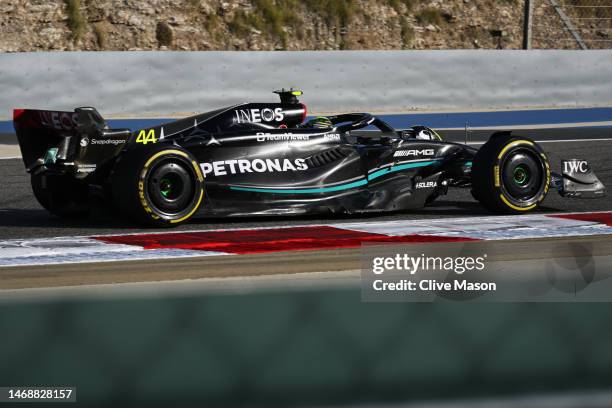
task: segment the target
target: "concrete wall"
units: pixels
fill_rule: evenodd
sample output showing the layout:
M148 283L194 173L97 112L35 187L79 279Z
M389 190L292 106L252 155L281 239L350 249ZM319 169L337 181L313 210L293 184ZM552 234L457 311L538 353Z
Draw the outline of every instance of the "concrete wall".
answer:
M277 99L269 92L280 87L296 86L305 90L304 100L314 112L361 110L394 112L414 109L488 109L535 106L612 106L612 51L534 51L452 50L448 51L347 51L307 52L73 52L0 54L0 119L7 119L13 107L32 107L70 110L76 106L95 105L105 116L120 115L137 116L199 111L249 100L265 101Z
M560 393L584 394L589 391L610 389L612 382L612 354L610 348L612 309L609 303L487 303L453 302L372 304L361 302L359 291L331 290L318 291L256 292L239 295L208 294L185 297L114 296L77 299L4 302L0 297L0 326L3 330L0 351L0 383L4 386L77 386L77 402L89 408L125 405L147 407L416 407L459 407L458 400L470 407L582 407L611 406L590 403L585 400L572 404L515 402L474 404L474 399L501 396L532 396ZM439 401L427 405L418 401Z

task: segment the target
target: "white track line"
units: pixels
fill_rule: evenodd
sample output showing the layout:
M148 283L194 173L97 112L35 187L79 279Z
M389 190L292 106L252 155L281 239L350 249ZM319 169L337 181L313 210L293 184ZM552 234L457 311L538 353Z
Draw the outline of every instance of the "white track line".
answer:
M445 237L465 237L488 241L495 241L508 239L551 238L565 236L612 235L612 227L600 222L554 217L549 214L531 214L529 215L480 217L478 226L473 224L474 217L449 218L422 220L406 220L354 222L330 224L325 225L338 229L391 236L404 236L414 234ZM146 250L139 245L107 242L93 237L69 237L0 240L0 266L4 268L33 265L43 265L64 263L69 264L88 262L100 262L165 259L183 257L196 257L230 255L225 252L164 248ZM165 231L112 234L116 236L167 235L195 234L201 231L211 235L211 230L189 231ZM312 225L293 226L246 228L272 231L292 227L298 229ZM246 230L242 227L234 229L223 229L215 231L227 231Z
M575 139L555 140L536 140L537 143L553 143L570 142L574 142L595 141L612 141L612 138L594 138L592 139Z
M557 139L549 140L534 140L534 142L539 143L566 143L589 142L612 142L612 138L606 138L602 139L563 139L555 140ZM487 143L485 142L468 142L468 144L477 144L479 145Z
M612 126L612 121L597 121L595 122L585 122L563 123L536 124L516 125L479 126L470 126L468 121L468 130L507 130L511 129L516 130L557 129L582 129L595 127L598 128L604 128ZM466 127L449 127L447 128L436 128L436 130L464 130Z
M585 142L608 141L612 141L612 138L594 138L592 139L573 139L551 140L533 140L537 143L561 143L568 142L572 143L579 142ZM480 142L469 142L468 140L467 144L470 145L481 145L487 142L484 141ZM460 142L455 142L458 143L462 143Z

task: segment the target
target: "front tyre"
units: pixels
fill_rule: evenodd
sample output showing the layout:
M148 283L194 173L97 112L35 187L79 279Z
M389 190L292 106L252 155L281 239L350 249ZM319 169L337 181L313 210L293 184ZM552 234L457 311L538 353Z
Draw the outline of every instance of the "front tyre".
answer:
M120 211L130 217L134 217L142 223L155 226L175 226L188 220L199 209L204 193L204 181L202 173L196 160L184 149L174 146L155 146L144 148L137 148L128 152L116 163L111 179L113 201Z
M473 161L472 174L472 194L488 209L495 212L509 214L524 213L536 209L544 199L549 190L550 180L550 167L546 156L542 150L536 143L529 139L521 137L515 137L507 134L494 137L487 142L476 154Z

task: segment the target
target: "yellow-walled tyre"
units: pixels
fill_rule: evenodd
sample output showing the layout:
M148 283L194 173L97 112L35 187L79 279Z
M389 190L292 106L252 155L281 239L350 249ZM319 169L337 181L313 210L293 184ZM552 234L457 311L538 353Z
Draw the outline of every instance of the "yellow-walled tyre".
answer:
M184 149L174 146L155 145L150 147L138 148L128 152L118 160L114 167L111 177L111 188L113 201L116 207L124 214L144 224L166 227L178 225L186 221L196 213L202 202L204 194L204 179L200 168L196 160Z
M549 189L551 174L547 157L540 147L533 141L527 138L505 134L493 136L489 141L482 146L474 157L472 169L472 194L488 209L495 212L509 214L525 213L537 209L546 196Z

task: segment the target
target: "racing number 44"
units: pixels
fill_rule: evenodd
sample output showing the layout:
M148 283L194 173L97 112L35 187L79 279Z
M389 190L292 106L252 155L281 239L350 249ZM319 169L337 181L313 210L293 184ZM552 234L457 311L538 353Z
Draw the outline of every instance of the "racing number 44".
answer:
M140 143L145 145L148 143L157 143L157 138L156 138L154 129L151 129L147 131L145 130L141 130L138 135L136 139L136 143Z

